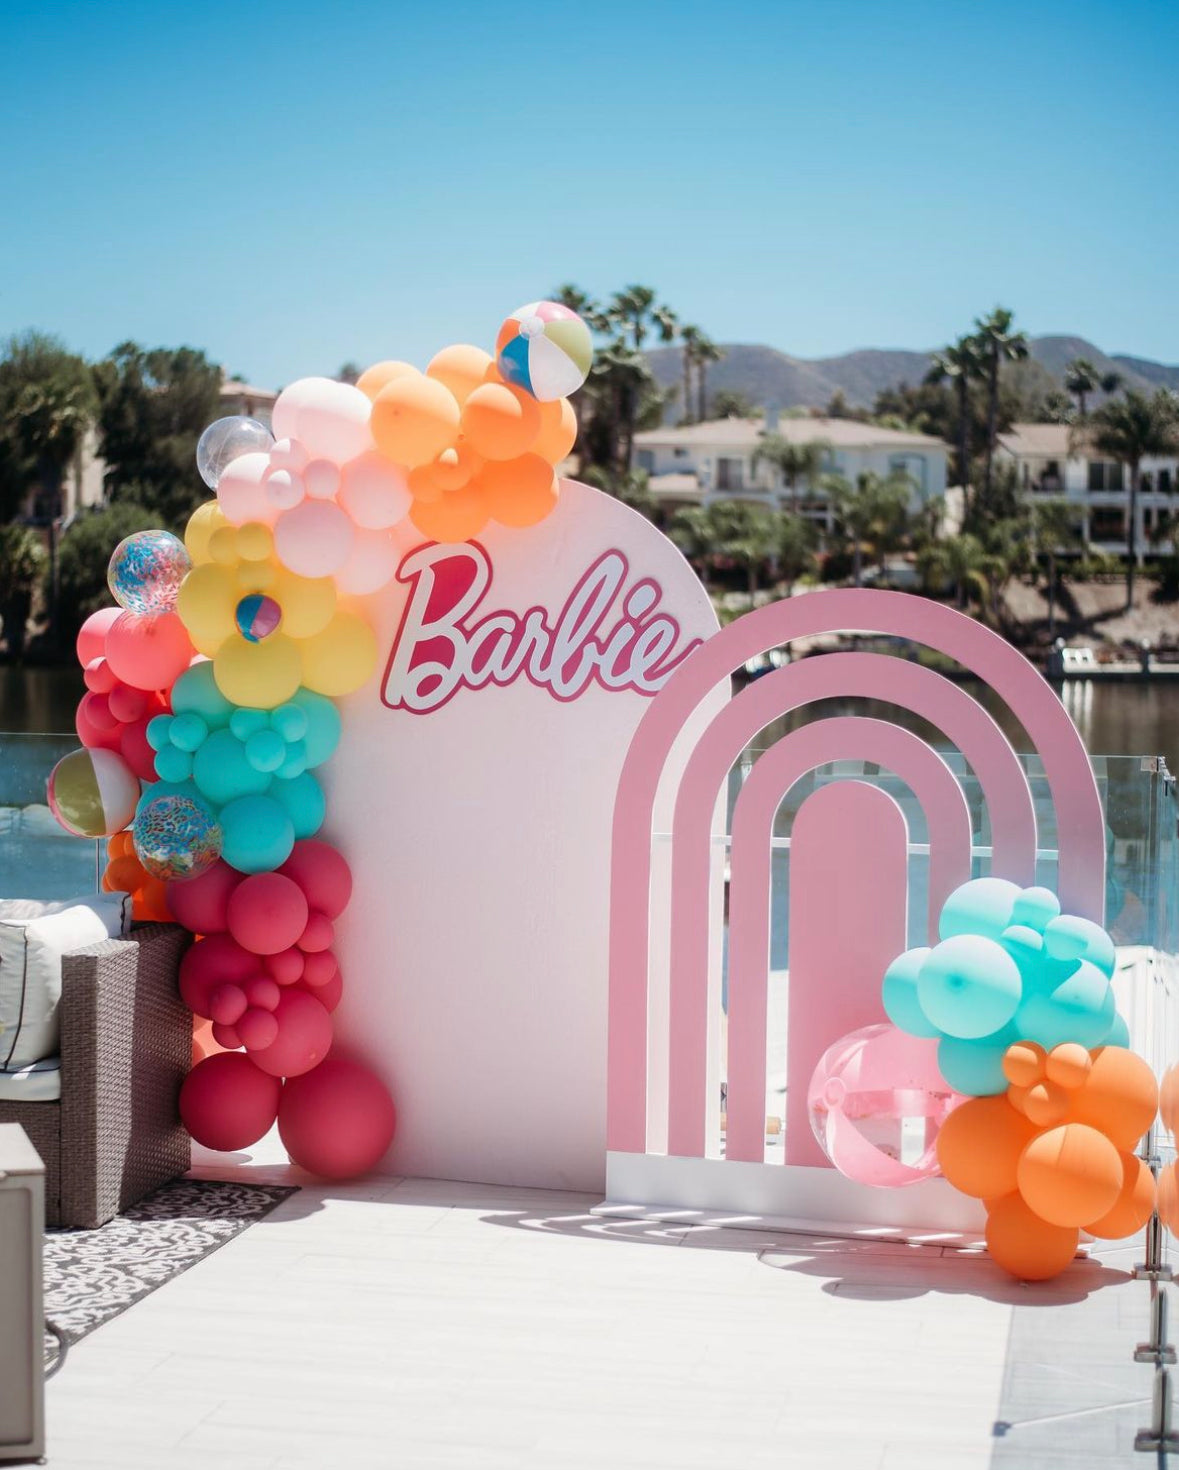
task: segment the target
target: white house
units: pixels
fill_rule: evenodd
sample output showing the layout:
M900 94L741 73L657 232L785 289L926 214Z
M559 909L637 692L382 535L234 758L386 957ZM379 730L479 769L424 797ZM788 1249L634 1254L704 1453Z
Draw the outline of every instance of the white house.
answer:
M1070 427L1063 424L1015 424L1010 432L999 436L998 459L1014 465L1020 493L1027 499L1065 499L1075 510L1075 527L1087 545L1112 553L1125 553L1129 502L1128 472L1121 463L1102 458L1082 445L1070 445ZM1152 550L1151 540L1164 516L1179 509L1175 496L1179 488L1179 456L1145 458L1140 467L1136 541L1140 554Z
M670 508L726 500L745 500L778 508L793 508L831 529L834 511L820 484L797 486L797 505L779 470L764 461L754 462L757 449L767 434L775 434L796 445L819 443L825 446L824 473L840 475L853 482L859 474L871 471L883 476L899 470L909 474L914 486L914 509L946 493L947 446L939 439L917 433L896 431L848 419L778 417L772 409L764 419L727 419L640 432L635 436L634 467L648 472L650 489L657 500Z

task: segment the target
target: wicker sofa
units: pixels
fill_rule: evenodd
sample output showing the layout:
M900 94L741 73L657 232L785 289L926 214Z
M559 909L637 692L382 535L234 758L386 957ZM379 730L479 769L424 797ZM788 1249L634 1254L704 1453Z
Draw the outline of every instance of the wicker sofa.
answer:
M46 1166L46 1225L93 1229L190 1166L190 1140L180 1123L177 1107L178 1089L191 1064L192 1017L177 995L177 967L192 936L175 924L135 925L129 939L107 941L68 953L62 960L61 1029L61 1100L22 1102L0 1100L0 1123L20 1123Z

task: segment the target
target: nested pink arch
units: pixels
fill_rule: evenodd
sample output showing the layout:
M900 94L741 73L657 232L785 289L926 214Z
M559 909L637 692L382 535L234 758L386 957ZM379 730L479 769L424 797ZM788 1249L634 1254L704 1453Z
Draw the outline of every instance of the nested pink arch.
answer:
M840 696L876 699L900 705L936 724L969 761L978 778L992 820L992 872L1024 886L1034 883L1037 841L1034 805L1021 762L993 718L959 686L926 667L881 654L835 653L785 666L750 685L713 718L687 761L676 798L672 834L669 1054L669 1153L679 1156L700 1157L704 1144L707 1086L709 892L712 820L719 791L744 746L773 719L813 701Z
M925 814L930 849L928 933L934 937L943 900L971 875L971 814L962 788L946 761L913 732L874 718L842 717L812 723L784 737L758 759L737 798L732 823L729 967L728 1082L726 1158L758 1162L764 1161L764 1115L772 862L771 840L776 812L791 787L807 773L830 761L870 760L886 767L910 788ZM788 1036L798 1043L806 1014L823 1001L813 993L790 992Z
M1020 721L1042 759L1056 813L1059 851L1058 888L1064 909L1101 922L1104 915L1105 860L1104 823L1097 786L1080 736L1054 693L1034 669L1000 637L959 612L904 594L852 589L805 595L756 610L719 631L686 660L652 701L633 738L621 771L614 816L611 904L607 1137L610 1150L644 1152L646 1137L647 984L652 817L659 780L677 736L700 702L741 664L768 649L799 638L849 630L903 637L941 650L996 690Z

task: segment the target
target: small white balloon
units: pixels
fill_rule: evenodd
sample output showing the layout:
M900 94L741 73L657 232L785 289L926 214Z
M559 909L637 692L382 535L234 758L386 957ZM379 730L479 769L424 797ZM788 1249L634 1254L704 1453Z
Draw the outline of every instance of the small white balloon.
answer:
M257 420L243 416L229 416L217 420L206 428L199 439L196 452L198 470L205 484L213 490L217 489L223 472L232 461L248 453L269 451L274 441L269 429Z

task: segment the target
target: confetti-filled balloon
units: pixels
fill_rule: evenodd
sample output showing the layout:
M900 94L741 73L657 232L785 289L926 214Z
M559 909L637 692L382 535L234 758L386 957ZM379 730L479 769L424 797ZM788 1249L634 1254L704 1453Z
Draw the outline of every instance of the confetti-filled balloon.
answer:
M241 455L253 452L268 452L274 442L271 432L264 424L246 416L231 416L216 420L201 435L196 450L198 470L204 483L215 491L226 466Z
M109 589L119 606L134 613L154 615L173 611L176 606L180 585L193 563L183 542L169 532L161 530L145 530L131 535L121 541L110 558L107 577Z
M165 881L178 881L197 877L212 867L221 856L223 839L221 827L212 813L203 803L186 796L164 795L147 802L136 817L133 828L133 838L136 854L148 874Z
M93 837L112 834L121 830L131 821L139 795L139 782L123 758L113 751L97 748L73 751L59 761L49 777L47 791L49 807L60 825L75 835Z
M497 366L504 379L543 402L555 401L575 392L587 379L592 361L592 341L589 329L579 316L567 307L551 301L538 301L526 305L513 312L502 325L496 341Z

